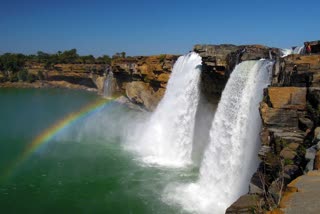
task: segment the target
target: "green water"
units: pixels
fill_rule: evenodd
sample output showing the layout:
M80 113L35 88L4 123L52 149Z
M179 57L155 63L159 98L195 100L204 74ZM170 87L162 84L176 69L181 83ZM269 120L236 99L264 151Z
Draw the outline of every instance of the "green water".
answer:
M195 179L195 173L191 168L184 171L143 166L139 163L134 155L123 149L122 137L124 126L130 121L134 121L138 114L114 103L109 104L99 112L84 118L59 132L51 141L41 147L20 165L12 167L12 163L18 159L27 145L31 143L33 139L61 118L100 98L92 93L57 89L0 89L0 213L182 213L181 208L170 206L163 202L163 191L168 183L186 181Z

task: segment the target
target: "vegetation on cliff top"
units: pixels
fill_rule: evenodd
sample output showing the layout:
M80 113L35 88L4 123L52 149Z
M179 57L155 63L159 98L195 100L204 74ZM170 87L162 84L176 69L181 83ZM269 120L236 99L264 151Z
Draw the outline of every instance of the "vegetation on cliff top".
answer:
M96 71L100 73L103 72L100 66L97 69L94 65L110 65L111 63L111 56L105 55L99 57L95 57L91 55L80 56L75 48L70 50L62 51L52 54L46 53L42 51L38 51L37 54L26 55L19 53L6 53L0 56L0 82L4 82L9 81L13 82L20 81L25 81L32 82L38 79L43 81L44 77L44 73L50 71L57 71L61 72L66 71L65 66L55 66L61 64L77 64L79 68L83 66L84 70ZM115 56L121 57L125 57L125 51ZM85 67L89 64L92 65L90 68Z

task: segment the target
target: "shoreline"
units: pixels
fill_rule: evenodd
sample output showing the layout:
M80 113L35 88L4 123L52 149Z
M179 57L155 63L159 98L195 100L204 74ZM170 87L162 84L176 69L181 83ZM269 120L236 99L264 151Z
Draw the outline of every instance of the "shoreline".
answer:
M27 82L6 82L0 83L0 88L63 88L68 89L83 90L92 92L96 92L99 96L98 90L97 88L93 88L87 87L82 85L74 84L64 81L41 81L37 80L37 81L31 83Z

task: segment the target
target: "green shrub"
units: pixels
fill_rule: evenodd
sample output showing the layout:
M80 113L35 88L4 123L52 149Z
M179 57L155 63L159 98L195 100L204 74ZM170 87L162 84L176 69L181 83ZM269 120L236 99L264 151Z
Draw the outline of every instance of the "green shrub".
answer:
M34 82L36 80L36 76L33 74L28 74L27 77L27 81L30 83Z
M45 77L42 70L39 70L37 73L38 79L40 80L44 80L45 78Z
M19 71L17 75L18 76L18 80L21 81L26 81L28 76L28 71L25 69L23 69Z
M284 165L290 165L294 164L293 160L289 159L284 159Z
M161 54L159 57L159 61L162 63L165 61L166 55L167 54Z
M9 80L11 82L17 82L19 80L18 77L17 73L14 73L10 75Z

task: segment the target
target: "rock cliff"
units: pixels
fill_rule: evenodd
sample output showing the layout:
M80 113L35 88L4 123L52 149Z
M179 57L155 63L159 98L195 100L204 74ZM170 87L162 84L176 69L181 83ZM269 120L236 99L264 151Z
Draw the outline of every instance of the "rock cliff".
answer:
M175 62L179 56L163 54L156 56L146 56L119 58L113 60L111 68L116 82L114 90L119 93L124 94L134 103L139 105L150 111L154 110L164 94L166 86ZM229 45L195 45L193 51L199 53L203 60L201 78L201 90L207 100L212 103L217 104L220 98L222 92L231 72L237 63L247 60L254 60L279 56L279 50L259 45L245 45L241 46Z
M112 61L112 65L111 69L114 75L114 78L116 82L114 90L119 93L125 94L132 102L141 106L150 111L154 110L158 103L161 99L165 91L166 86L174 64L178 57L179 56L173 55L164 55L152 56L145 56L122 58L115 59Z
M96 91L101 94L103 90L103 85L105 78L105 71L108 65L102 64L54 64L51 68L47 68L43 63L27 63L25 67L28 71L28 75L33 75L33 81L27 81L23 82L19 81L8 81L4 76L0 77L0 87L11 87L34 88L48 87L57 88L64 88L79 89L92 91ZM13 76L9 72L8 77Z
M310 170L318 169L319 148L316 144L319 142L320 94L319 80L320 70L320 55L312 55L290 55L284 58L277 60L273 74L271 85L264 91L264 99L260 106L260 112L263 124L263 129L261 133L261 148L259 152L259 156L262 161L256 173L252 176L249 193L246 197L253 196L255 205L251 202L251 209L260 212L277 208L281 204L287 203L281 201L284 192L291 186L287 186L290 182L299 176ZM243 200L243 196L228 209L228 213L238 213L239 200ZM293 209L287 208L286 210L278 208L278 212L295 213L285 211ZM249 207L244 206L240 209L246 213L252 213L245 210Z
M219 101L221 94L230 75L235 66L242 61L251 60L258 60L264 58L274 58L279 57L279 50L277 49L259 45L245 45L239 46L228 44L224 44L220 45L194 45L193 51L197 52L202 58L202 71L201 86L202 92L209 101L216 103Z

